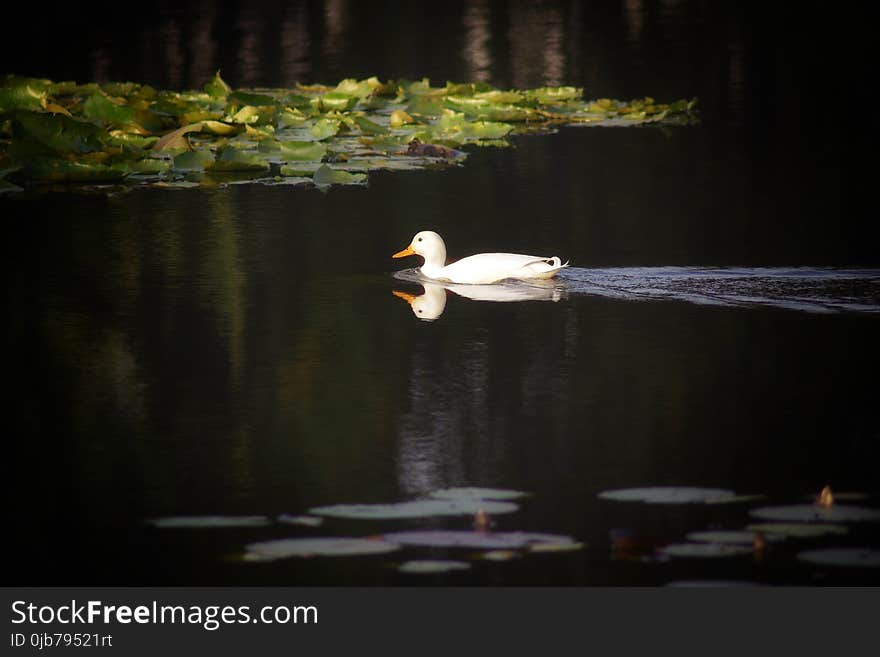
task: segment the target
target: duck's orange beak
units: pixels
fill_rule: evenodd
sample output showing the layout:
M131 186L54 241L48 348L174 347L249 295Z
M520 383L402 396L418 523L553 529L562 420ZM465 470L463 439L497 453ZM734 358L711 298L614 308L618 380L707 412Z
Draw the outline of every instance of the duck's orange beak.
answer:
M397 297L403 299L411 304L415 298L419 295L416 295L396 290L392 290L392 294Z
M413 250L411 245L404 249L392 255L392 258L400 258L405 257L411 255L416 255L415 251Z

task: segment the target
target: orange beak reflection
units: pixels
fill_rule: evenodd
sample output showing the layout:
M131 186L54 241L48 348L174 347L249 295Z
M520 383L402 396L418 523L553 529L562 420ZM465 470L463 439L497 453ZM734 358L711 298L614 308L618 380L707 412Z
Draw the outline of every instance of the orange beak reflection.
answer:
M401 291L393 290L392 293L393 295L406 301L411 304L415 298L419 295L415 295Z
M411 245L404 249L392 255L392 258L400 258L405 257L411 255L416 255L415 251L413 250Z

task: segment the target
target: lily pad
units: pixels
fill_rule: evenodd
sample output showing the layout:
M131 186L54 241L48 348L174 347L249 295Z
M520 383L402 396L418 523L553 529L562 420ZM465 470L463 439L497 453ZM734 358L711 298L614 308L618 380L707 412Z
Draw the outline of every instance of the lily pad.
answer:
M539 544L575 544L572 538L562 535L522 532L494 532L455 530L423 530L421 531L406 531L387 533L382 537L387 541L401 545L443 548L464 548L494 550L514 550L532 547Z
M472 499L485 500L506 500L519 499L531 495L525 492L515 490L474 487L454 487L432 491L429 496L439 499L464 499L468 500Z
M642 502L650 504L714 504L727 502L736 496L734 492L726 489L691 487L676 487L657 486L653 487L630 488L605 491L599 494L599 498L609 500L629 502Z
M281 523L295 525L313 527L317 527L323 524L323 519L324 518L306 515L296 515L282 514L277 517L277 521Z
M880 522L880 510L865 507L842 505L836 504L830 507L821 507L814 504L808 505L798 505L766 507L750 510L750 515L762 519L787 522L827 523L870 522Z
M867 548L830 548L826 549L812 550L801 552L795 556L798 560L818 565L846 567L869 568L880 568L880 550Z
M291 538L254 543L247 545L244 560L263 562L295 557L304 558L323 556L335 557L340 556L359 556L385 554L399 550L399 545L379 539L367 538L351 538L328 537L324 538Z
M313 178L314 183L319 186L340 185L365 184L367 180L367 174L350 173L346 171L333 169L327 165L323 165L315 171Z
M268 526L271 522L266 516L181 516L179 517L168 517L151 520L150 524L160 528L188 528L186 529L253 527L261 527Z
M499 514L516 512L519 507L514 503L477 499L429 499L390 504L343 504L312 508L309 513L315 515L342 518L379 520L463 515L470 516L482 511L487 514Z
M402 573L411 574L437 574L458 571L468 570L472 567L467 562L452 560L413 560L402 563L397 570Z
M843 535L849 532L849 528L843 525L827 524L828 523L816 524L784 523L763 523L761 524L751 524L746 527L747 530L764 533L768 535L772 534L781 535L794 538L813 538L828 535Z
M205 150L197 150L182 153L174 157L173 164L174 170L183 172L202 171L212 168L214 164L214 155L211 151Z
M257 153L245 151L230 147L228 147L217 153L214 164L214 171L265 171L269 169L269 163Z
M683 558L721 558L726 557L741 556L753 553L753 548L744 546L724 543L674 543L659 549L658 552L662 555L670 557Z

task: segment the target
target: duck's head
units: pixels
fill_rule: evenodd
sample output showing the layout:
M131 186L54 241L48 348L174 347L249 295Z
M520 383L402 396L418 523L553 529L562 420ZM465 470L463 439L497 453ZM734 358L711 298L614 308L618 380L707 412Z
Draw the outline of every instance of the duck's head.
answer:
M425 260L425 264L440 267L445 266L446 254L446 249L445 244L441 236L435 232L431 231L421 231L414 236L409 246L393 255L392 258L399 258L411 255L421 255Z

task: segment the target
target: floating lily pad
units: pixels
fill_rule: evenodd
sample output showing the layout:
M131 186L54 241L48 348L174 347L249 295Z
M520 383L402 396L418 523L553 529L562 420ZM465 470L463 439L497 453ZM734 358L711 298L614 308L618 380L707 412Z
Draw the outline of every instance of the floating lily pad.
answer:
M827 535L843 535L849 532L848 527L842 525L828 524L768 523L761 524L751 524L746 527L747 530L764 533L767 535L774 534L797 538L812 538Z
M305 558L321 556L357 556L385 554L399 550L399 545L378 539L366 538L347 538L327 537L325 538L291 538L254 543L247 545L244 560L249 561L271 561L294 557Z
M665 546L657 551L663 556L680 558L720 558L746 555L754 553L752 547L723 543L676 543Z
M304 515L296 515L282 514L277 517L277 521L281 523L313 527L317 527L323 524L323 518L319 517Z
M341 518L382 520L387 519L424 518L442 516L473 515L480 511L489 514L499 514L516 512L519 507L514 503L477 499L453 499L449 500L429 499L390 504L343 504L312 508L309 513L315 515Z
M313 178L314 183L319 186L340 185L365 184L367 180L367 174L350 173L343 170L336 170L326 165L321 165L315 172Z
M600 499L633 502L642 502L652 504L709 504L724 503L737 496L733 491L724 489L691 487L673 487L657 486L653 487L631 488L605 491L599 494Z
M686 537L690 541L712 543L753 545L754 542L759 535L768 542L777 542L785 539L785 535L745 530L716 530L712 531L701 531L688 533Z
M452 560L412 560L403 563L398 567L399 572L409 574L436 574L450 572L467 570L472 567L467 562Z
M813 504L809 505L798 505L766 507L750 510L750 515L758 518L777 521L819 523L876 522L880 521L880 510L864 507L841 505L836 504L830 507L823 507Z
M442 548L464 548L494 550L514 550L532 547L538 544L553 544L576 543L572 538L562 535L546 534L526 532L492 532L457 530L424 530L422 531L406 531L386 533L383 539L400 545Z
M517 499L529 496L529 493L515 490L474 487L455 487L451 488L437 490L430 493L431 497L439 499L469 499L492 500L508 500Z
M830 548L826 549L812 550L801 552L795 556L799 560L818 565L846 567L871 568L880 568L880 550L867 548Z
M210 167L201 155L177 161L173 170L145 161L156 153L217 152L216 170L231 173L268 170L268 161L253 150L256 141L274 164L296 161L316 162L333 158L328 168L316 171L315 185L323 191L332 184L364 184L367 173L378 169L399 170L434 167L444 161L460 163L466 154L457 148L466 144L506 147L509 134L550 133L558 126L571 124L636 125L657 122L683 122L693 119L694 100L683 99L666 105L647 98L625 102L606 99L583 101L579 87L500 90L482 82L452 83L434 88L427 78L415 82L344 79L336 85L298 85L293 89L232 89L217 72L200 91L157 90L135 82L119 82L79 84L8 75L0 79L0 163L19 168L15 183L27 185L29 181L82 182L118 179L128 171L139 175L124 180L127 186L151 183L154 178L173 185L178 171L201 171ZM60 173L58 164L48 177L40 158L61 159L74 165L70 172ZM217 184L208 176L193 182L205 185ZM358 170L345 162L359 156ZM262 184L278 184L270 177L259 179ZM295 142L322 142L325 146L305 145ZM225 184L232 184L234 175L225 175ZM403 153L414 160L401 162ZM372 147L367 158L362 147ZM61 189L58 184L41 189Z
M272 522L266 516L181 516L179 517L167 517L151 520L150 524L160 528L224 528L247 527L263 527L268 525Z

